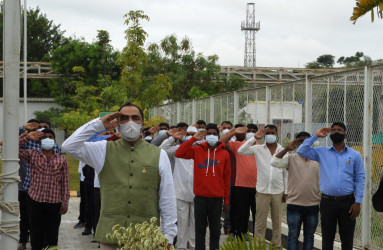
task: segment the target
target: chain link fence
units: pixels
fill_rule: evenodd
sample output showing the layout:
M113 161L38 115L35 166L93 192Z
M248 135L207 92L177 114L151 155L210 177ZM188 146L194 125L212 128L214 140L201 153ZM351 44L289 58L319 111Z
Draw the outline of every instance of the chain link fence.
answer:
M192 124L201 119L213 123L219 124L223 121L246 124L251 123L257 124L261 128L267 124L275 124L278 128L280 145L285 146L301 131L307 131L311 134L321 127L330 126L333 122L342 121L347 125L347 145L361 153L364 159L366 172L366 185L365 194L362 206L362 214L358 217L355 233L354 245L371 249L383 248L383 213L377 213L371 206L371 197L376 190L383 175L383 65L376 66L361 68L313 77L306 77L306 80L302 80L265 87L238 91L216 95L210 97L175 103L149 108L149 116L161 116L169 121L172 126L181 121ZM325 146L332 145L327 136L318 140L318 145ZM321 233L320 223L316 232Z

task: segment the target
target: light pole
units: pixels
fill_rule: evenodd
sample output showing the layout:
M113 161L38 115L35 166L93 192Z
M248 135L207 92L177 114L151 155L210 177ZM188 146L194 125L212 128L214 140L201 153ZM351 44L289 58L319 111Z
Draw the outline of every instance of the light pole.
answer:
M23 51L24 69L24 75L23 79L24 89L24 123L27 123L28 118L27 109L27 0L24 0L24 47Z

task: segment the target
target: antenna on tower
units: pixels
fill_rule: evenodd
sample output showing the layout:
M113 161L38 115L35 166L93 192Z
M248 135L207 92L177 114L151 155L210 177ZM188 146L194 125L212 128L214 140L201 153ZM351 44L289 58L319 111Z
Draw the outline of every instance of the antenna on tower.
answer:
M246 13L246 20L241 22L241 30L245 32L245 45L244 62L244 66L247 67L256 67L256 49L255 36L256 32L260 30L260 22L255 23L255 4L253 3L249 3L247 4Z

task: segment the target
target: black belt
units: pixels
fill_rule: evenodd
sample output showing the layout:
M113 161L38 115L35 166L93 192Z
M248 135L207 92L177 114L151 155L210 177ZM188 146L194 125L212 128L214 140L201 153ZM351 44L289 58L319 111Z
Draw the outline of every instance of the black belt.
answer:
M334 200L337 201L344 200L350 198L354 198L354 194L352 194L344 196L331 196L323 194L322 193L322 197L328 199Z

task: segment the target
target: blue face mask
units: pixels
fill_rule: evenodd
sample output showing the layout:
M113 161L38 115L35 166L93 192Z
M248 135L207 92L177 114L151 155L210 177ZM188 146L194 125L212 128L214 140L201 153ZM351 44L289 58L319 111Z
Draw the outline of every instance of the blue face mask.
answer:
M252 138L253 136L254 138L255 133L246 133L246 140L248 140Z
M153 138L151 136L147 136L143 139L146 141L151 141Z
M192 136L190 134L189 136L185 136L180 140L185 141L186 141L190 139L191 139Z
M217 145L216 144L218 141L218 136L214 135L207 135L206 138L207 143L211 146Z
M271 144L275 143L277 138L275 135L265 135L265 139L266 143Z
M41 140L41 144L43 149L47 150L51 150L53 147L55 143L56 142L52 139L48 138Z
M166 133L168 131L164 130L159 130L158 133L158 135L162 135Z

